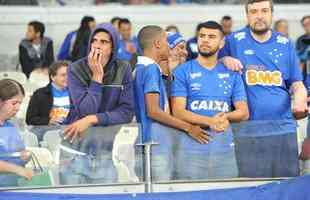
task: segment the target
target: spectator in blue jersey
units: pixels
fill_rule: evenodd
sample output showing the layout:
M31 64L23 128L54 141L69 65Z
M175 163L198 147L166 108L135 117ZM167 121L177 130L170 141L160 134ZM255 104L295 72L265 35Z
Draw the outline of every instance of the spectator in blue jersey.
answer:
M37 136L39 141L42 141L44 134L50 128L38 126L47 126L62 125L67 117L70 109L70 102L69 91L67 85L67 73L68 63L61 61L57 61L51 65L49 71L49 75L51 82L46 86L35 91L30 100L27 111L26 118L26 124L34 126L32 130Z
M298 38L296 43L296 47L298 55L299 56L302 69L303 69L304 75L308 73L306 69L307 60L308 62L310 59L310 15L306 15L308 16L304 16L301 20L301 23L304 29L305 33Z
M191 60L197 58L198 54L197 39L197 29L199 25L200 24L198 24L195 31L195 36L189 39L186 44L186 48L188 53L187 60Z
M77 38L77 34L78 30L74 30L67 34L59 50L57 57L58 60L71 60L72 62L72 56L73 46L75 43ZM89 27L90 30L93 30L96 25L95 19L93 17L89 16L84 16L81 21L81 24L79 29L82 27Z
M167 38L169 49L169 55L168 60L161 61L159 64L160 65L164 68L162 69L167 69L167 71L163 73L169 76L170 76L173 70L179 65L185 62L188 54L186 48L186 42L185 40L180 33L176 32L167 32ZM167 89L170 90L170 81L168 81Z
M177 32L178 33L167 32L168 36L167 36L169 48L170 49L168 63L169 61L169 68L171 72L172 72L174 68L183 63L186 61L188 54L188 53L186 49L186 42L182 35L181 34Z
M43 23L38 21L31 21L28 25L26 34L26 38L21 41L19 45L19 59L22 69L23 73L29 78L32 71L43 68L48 68L53 61L54 61L53 42L50 38L44 36L45 31L45 27Z
M174 79L172 83L171 93L173 114L180 119L190 123L199 125L207 130L212 139L208 144L200 144L186 136L182 137L179 146L179 166L178 175L181 180L196 179L221 178L230 178L238 176L237 161L236 163L232 130L228 126L229 122L239 122L243 120L247 120L249 115L248 111L245 88L241 76L238 72L231 71L217 59L219 49L224 46L224 33L221 25L214 21L208 21L200 24L199 23L197 39L199 53L197 58L186 62L177 67L173 74ZM223 124L213 125L212 119L220 116L226 119Z
M226 37L225 45L221 53L220 57L227 56L223 60L225 64L235 70L240 70L246 86L250 115L249 122L240 128L236 135L236 150L240 176L249 177L282 177L295 176L299 175L298 154L296 122L294 117L299 118L305 117L307 113L307 94L302 81L302 75L299 66L298 58L292 42L287 38L271 30L273 11L273 4L272 0L248 0L245 6L248 26ZM293 103L291 102L290 91L294 97Z
M121 18L119 21L119 31L120 37L119 44L118 55L117 55L119 59L127 61L133 64L136 62L136 59L140 52L140 51L137 39L134 35L132 38L132 25L128 18Z
M17 185L18 178L24 177L27 179L31 179L33 175L33 171L24 167L26 163L29 159L29 152L25 150L25 146L16 128L9 120L15 116L19 109L25 94L23 88L21 84L13 80L7 79L2 79L0 82L0 187L18 186ZM13 155L18 153L20 155Z
M168 69L157 64L168 59L169 51L166 32L161 27L149 25L142 28L138 35L139 44L143 52L143 56L139 56L137 64L136 63L134 85L136 101L136 114L137 120L141 125L140 133L142 137L142 142L147 142L151 140L159 143L159 146L153 147L152 160L152 175L155 180L169 180L172 176L173 166L171 163L172 159L171 148L173 142L173 130L167 126L175 128L185 132L193 139L200 143L207 143L209 139L207 134L198 126L185 122L174 117L170 114L170 110L168 98L167 89L164 82L164 78ZM217 119L217 123L220 123L221 119Z

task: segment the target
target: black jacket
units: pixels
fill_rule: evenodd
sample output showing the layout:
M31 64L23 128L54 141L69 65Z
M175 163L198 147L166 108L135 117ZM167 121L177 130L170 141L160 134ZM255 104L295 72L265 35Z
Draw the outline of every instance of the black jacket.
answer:
M19 60L22 67L22 70L25 75L29 78L30 74L34 69L44 67L48 67L53 63L54 59L53 44L52 40L46 37L45 36L42 40L40 50L40 56L33 47L31 42L25 39L21 41L20 45L19 46Z
M51 85L52 84L48 84L46 87L40 88L34 92L31 98L27 109L26 118L26 123L29 125L48 125L49 121L49 114L53 106L53 99Z

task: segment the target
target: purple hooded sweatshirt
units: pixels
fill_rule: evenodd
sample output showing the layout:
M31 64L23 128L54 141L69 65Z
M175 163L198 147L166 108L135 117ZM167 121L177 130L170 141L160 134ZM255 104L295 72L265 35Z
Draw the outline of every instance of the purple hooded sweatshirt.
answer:
M112 39L112 52L111 57L106 67L103 79L103 83L101 84L92 80L92 73L88 64L87 57L81 59L71 64L68 69L68 84L70 96L73 105L67 119L67 123L71 123L88 115L95 114L99 121L98 125L103 126L126 123L131 122L134 114L134 101L132 76L130 64L124 61L116 59L118 47L118 35L114 27L110 23L105 23L97 26L91 35L88 46L88 53L90 52L91 42L94 35L99 31L103 31L109 33Z

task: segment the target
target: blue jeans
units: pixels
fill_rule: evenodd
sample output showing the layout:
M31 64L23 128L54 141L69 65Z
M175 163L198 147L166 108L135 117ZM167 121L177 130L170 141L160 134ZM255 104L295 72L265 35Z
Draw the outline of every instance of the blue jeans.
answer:
M177 141L176 135L177 135L179 131L156 122L153 122L150 129L151 133L151 140L159 145L153 145L151 153L151 168L153 181L167 181L172 179L173 177L175 166L174 161L175 161L174 157L174 153L176 149ZM137 163L137 166L142 166L142 161L139 163ZM141 135L141 127L139 127L140 133Z
M298 152L297 137L295 132L290 134L278 135L258 137L238 137L237 134L235 139L236 149L236 154L239 171L239 175L242 177L293 177L299 175L299 167Z
M222 134L214 135L213 140L209 144L205 144L207 148L200 148L200 150L194 147L192 151L190 147L185 148L181 148L178 152L177 160L177 178L183 180L211 179L215 179L234 178L238 176L238 171L237 164L235 156L235 152L234 145L232 141L232 133L224 133Z
M22 178L22 177L12 173L0 173L0 187L17 187L18 185L18 179Z
M117 179L117 175L116 170L113 164L111 152L102 152L101 156L92 157L87 155L88 156L75 155L67 152L61 151L60 170L60 183L64 185L71 184L69 185L84 184L96 184L111 183L115 183Z

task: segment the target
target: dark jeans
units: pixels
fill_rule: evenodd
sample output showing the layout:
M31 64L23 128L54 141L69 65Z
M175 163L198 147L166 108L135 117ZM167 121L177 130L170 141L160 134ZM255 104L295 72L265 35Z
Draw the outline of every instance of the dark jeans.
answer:
M277 135L258 137L235 137L235 143L236 155L239 172L240 177L293 177L299 175L299 169L298 150L297 137L296 133L290 133L292 134Z

